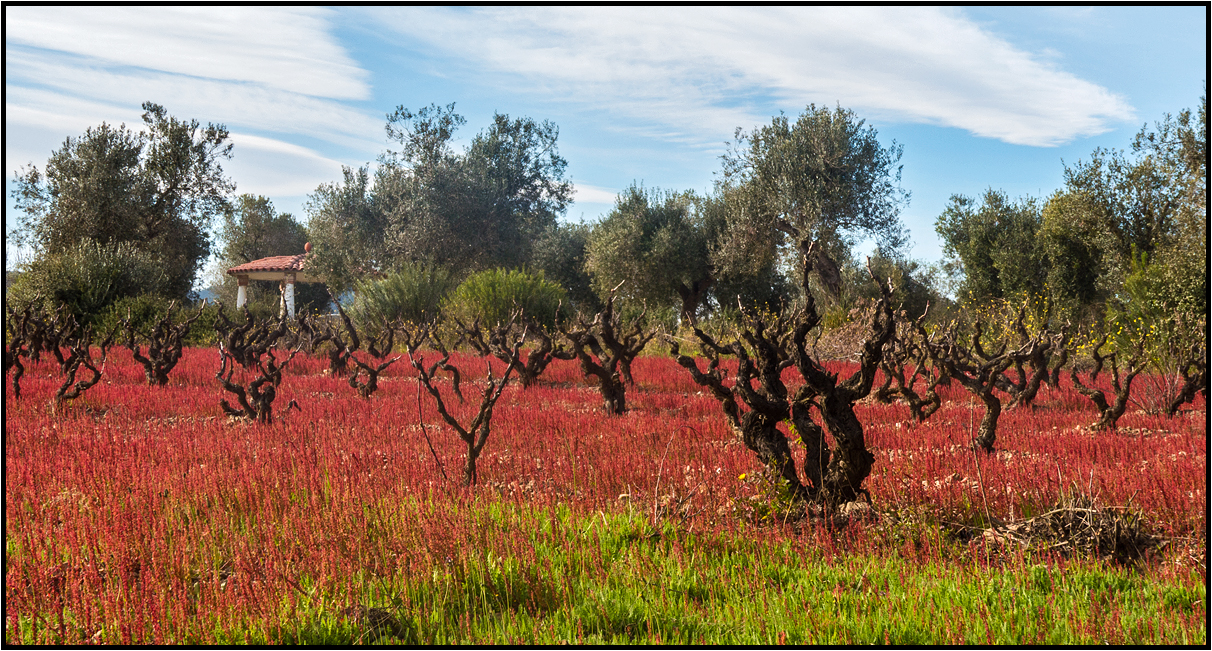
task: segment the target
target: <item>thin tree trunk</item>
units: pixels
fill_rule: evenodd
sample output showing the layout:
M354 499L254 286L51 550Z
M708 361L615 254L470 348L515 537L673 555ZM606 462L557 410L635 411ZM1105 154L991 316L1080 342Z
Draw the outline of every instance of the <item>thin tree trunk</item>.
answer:
M974 439L972 443L973 447L977 448L989 453L993 452L996 439L996 430L1001 411L1001 401L991 389L978 394L985 407L985 412Z

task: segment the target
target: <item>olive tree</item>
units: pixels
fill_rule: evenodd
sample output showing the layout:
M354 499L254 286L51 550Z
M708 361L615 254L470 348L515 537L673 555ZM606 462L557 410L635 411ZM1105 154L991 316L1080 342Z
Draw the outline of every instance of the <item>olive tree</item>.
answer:
M169 278L164 292L170 297L184 298L193 286L200 264L211 252L210 224L223 209L235 185L225 175L220 162L231 157L232 146L225 126L173 118L159 104L144 102L143 131L105 124L89 128L82 136L66 138L62 148L52 153L43 171L31 165L16 176L13 198L22 215L16 234L17 241L35 246L42 256L61 254L87 240L111 248L123 243L136 243L155 257Z
M697 328L693 328L700 350L709 363L706 370L700 369L696 359L681 353L678 340L668 338L673 356L685 369L720 402L727 421L748 448L783 479L791 495L833 509L867 493L862 484L870 474L876 457L866 447L863 427L855 413L854 404L871 393L876 371L895 328L890 289L881 283L881 297L875 306L869 331L859 355L859 368L843 381L810 354L807 336L821 322L807 279L817 243L803 245L802 285L807 300L797 309L770 319L755 312L747 313L734 341L724 345ZM802 482L783 425L803 442L804 456L799 465L807 482ZM804 381L793 393L781 378L784 369L792 367ZM735 356L738 364L731 380L721 362L724 356ZM826 431L834 444L829 447Z
M585 267L593 279L593 285L599 296L607 296L613 287L620 287L618 296L628 302L664 306L680 299L681 316L692 324L714 278L708 257L709 249L708 233L695 211L694 195L688 192L678 193L645 188L634 184L618 196L614 209L592 230L586 249Z
M729 210L728 223L721 236L716 257L727 269L755 256L771 258L778 249L795 265L806 263L828 293L837 295L842 285L837 261L859 238L872 237L886 253L901 249L908 237L897 215L910 194L899 186L901 147L895 143L886 148L880 145L876 131L848 109L810 106L793 123L783 114L747 133L738 128L728 152L724 156L718 191L728 196ZM803 242L819 242L810 260L799 260ZM746 255L729 255L743 250ZM800 285L798 273L792 274Z
M339 292L349 288L358 277L369 272L386 272L405 262L439 264L458 274L500 266L517 267L529 263L535 242L554 226L572 198L572 184L564 179L566 162L557 151L558 129L553 123L495 114L492 125L474 137L467 149L457 152L451 144L456 130L465 123L452 104L442 107L434 105L413 111L401 106L387 118L386 135L401 148L383 153L373 176L367 167L345 170L342 181L320 186L307 204L313 237L315 269Z
M793 125L784 115L747 134L738 129L736 143L724 157L724 173L717 189L729 205L727 225L716 244L720 262L739 264L756 252L775 258L779 249L789 252L804 303L772 320L752 312L747 315L731 344L723 345L697 328L693 331L710 366L703 372L692 357L681 354L676 340L670 342L673 354L699 384L710 389L745 444L784 479L793 495L833 508L857 499L876 459L866 446L863 428L854 411L854 404L871 392L875 374L894 329L890 289L882 281L869 333L862 345L859 370L842 381L808 353L807 335L821 323L809 275L815 275L824 291L837 296L842 283L835 257L841 256L858 235L873 236L884 250L897 250L906 237L896 215L907 194L898 187L900 146L881 147L874 131L848 110L809 106ZM808 485L801 481L781 424L789 420L806 448L802 466ZM805 383L792 395L780 377L782 370L793 365ZM737 371L730 384L720 363L724 354L738 357ZM814 409L825 427L811 416ZM833 441L832 449L827 445L826 432Z

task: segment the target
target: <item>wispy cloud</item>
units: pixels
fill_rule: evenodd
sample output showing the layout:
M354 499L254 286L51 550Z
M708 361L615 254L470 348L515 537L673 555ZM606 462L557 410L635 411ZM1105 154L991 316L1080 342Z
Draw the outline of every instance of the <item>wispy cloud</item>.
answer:
M341 99L364 99L369 96L368 75L349 57L329 32L329 9L287 9L260 7L44 7L6 7L6 45L14 43L89 57L111 64L125 65L200 78L247 82L304 95Z
M371 138L382 131L382 121L337 102L245 83L193 78L145 70L115 70L84 65L63 65L56 60L26 58L26 53L11 53L7 65L10 77L6 105L18 112L5 117L7 121L22 124L70 124L76 133L99 121L126 122L133 127L140 126L141 102L149 100L162 104L175 116L283 134L304 135L347 147L375 151L382 143ZM34 88L19 85L22 79L37 79L42 87Z
M645 123L666 139L719 141L718 133L768 120L768 111L756 109L755 102L773 100L796 113L809 102L845 105L882 120L936 124L966 130L976 135L1021 145L1052 146L1104 132L1135 116L1125 99L1057 67L1048 54L1024 52L985 30L957 10L917 7L781 8L738 8L617 7L552 9L375 9L378 21L486 77L496 77L502 87L519 86Z
M320 184L330 182L341 177L341 162L321 155L310 149L279 140L241 133L231 132L231 139L239 153L225 164L226 169L239 183L238 191L269 196L301 196L313 192ZM290 165L283 165L281 161L290 161Z
M585 184L575 184L575 199L578 204L589 203L613 204L617 197L618 191Z
M342 151L352 165L372 157L382 149L382 116L357 108L356 102L370 97L369 75L347 53L331 32L332 11L324 9L221 7L6 7L6 129L10 131L76 135L103 121L140 128L141 102L149 100L163 104L172 115L227 125L239 150L230 167L241 170L241 189L268 194L277 191L300 195L314 189L321 170L328 177L339 174L340 163L294 142L308 141L323 149ZM7 173L28 162L44 158L50 151L31 152L31 138L6 143Z

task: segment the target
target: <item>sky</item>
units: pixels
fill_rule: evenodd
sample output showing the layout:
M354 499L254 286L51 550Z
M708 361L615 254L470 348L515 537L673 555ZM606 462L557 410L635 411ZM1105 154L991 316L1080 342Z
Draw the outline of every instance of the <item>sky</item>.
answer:
M341 168L371 164L387 149L386 116L400 106L412 109L453 102L468 122L456 133L456 147L464 146L499 113L552 121L560 128L558 146L577 194L564 219L593 223L610 211L616 195L634 182L653 188L710 193L725 149L737 129L752 130L782 113L794 120L810 104L849 108L876 130L883 146L903 145L901 185L912 197L900 214L912 237L911 258L933 263L944 255L933 225L953 194L976 196L993 187L1015 197L1046 197L1063 185L1064 164L1073 165L1099 147L1125 149L1143 126L1197 105L1206 88L1208 6L836 7L326 7L5 6L5 80L6 270L32 255L9 242L17 214L11 195L15 175L31 164L40 169L65 140L103 122L140 127L143 101L157 102L178 118L223 124L231 133L235 156L222 164L240 193L262 194L306 224L306 199L319 185L341 179Z

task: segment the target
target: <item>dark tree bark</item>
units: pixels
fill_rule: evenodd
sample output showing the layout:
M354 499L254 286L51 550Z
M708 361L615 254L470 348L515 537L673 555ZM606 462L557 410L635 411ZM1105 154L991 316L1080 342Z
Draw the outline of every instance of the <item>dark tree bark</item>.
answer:
M550 363L555 359L570 360L577 358L575 353L556 342L538 323L532 323L528 326L538 345L529 351L524 362L520 362L517 366L519 377L523 388L528 388L537 383L537 379ZM497 349L503 351L508 349L498 345ZM507 354L503 361L509 362Z
M276 388L281 383L283 371L299 351L298 347L293 348L286 359L278 363L273 351L276 342L289 334L285 317L278 318L276 328L268 321L256 321L245 307L245 323L237 326L228 320L220 304L218 314L220 321L215 328L220 334L220 368L216 375L224 389L235 396L238 407L233 407L224 398L219 401L224 412L230 416L252 419L259 423L267 424L272 422L272 404L276 396ZM233 381L236 362L245 368L257 371L259 375L245 386Z
M885 403L899 395L909 407L914 421L922 423L941 407L941 399L936 389L949 380L945 365L940 364L930 356L929 347L931 339L924 326L925 312L914 322L901 312L892 336L884 352L880 367L886 378L885 384L877 390L876 399L880 398L879 392L884 392ZM916 388L919 378L923 381L925 388L921 394ZM910 363L914 368L906 379L905 372Z
M1054 389L1060 389L1060 379L1062 371L1069 361L1071 352L1070 347L1070 327L1067 323L1054 337L1054 348L1056 352L1053 356L1055 363L1050 363L1050 369L1046 381L1049 386Z
M366 344L367 353L381 362L377 365L362 361L354 353L361 345L362 341L354 325L339 303L335 302L350 342L344 351L343 360L352 359L356 366L347 383L357 391L361 397L368 398L377 390L379 375L398 360L399 356L387 361L383 361L391 352L394 346L396 331L403 324L395 323L383 323L383 329L377 337L368 337ZM329 337L335 346L345 344L339 337ZM366 376L365 382L359 379L364 372Z
M167 384L169 373L175 368L183 353L184 339L193 323L201 316L206 306L205 302L193 316L178 324L172 323L172 312L175 305L175 300L169 307L166 316L158 321L151 332L144 337L148 341L147 356L143 355L136 340L136 330L129 320L130 314L123 322L126 338L126 347L131 350L134 359L142 365L149 385L163 386Z
M1181 362L1180 373L1183 378L1183 382L1178 392L1171 400L1167 408L1167 416L1174 417L1182 405L1194 401L1196 393L1203 392L1206 401L1208 385L1206 343L1197 342L1192 345L1187 358Z
M608 413L617 415L626 412L626 383L635 386L630 367L631 362L655 335L655 331L645 332L641 325L642 316L628 326L623 325L614 310L614 298L613 291L602 312L598 313L591 325L578 318L578 324L572 327L560 326L561 333L577 358L586 377L598 377L604 408Z
M716 281L711 276L693 281L688 285L684 283L679 283L676 290L682 302L681 316L692 326L697 325L697 314L699 306L702 305L709 289Z
M57 332L51 333L49 338L56 341L55 355L60 361L60 368L65 380L56 393L55 399L60 402L75 399L99 382L103 372L97 368L92 358L93 334L90 328L81 326L70 312L60 309L57 321L59 327ZM118 329L117 324L99 344L102 369L110 347L113 343ZM87 369L91 374L90 378L77 381L76 376L81 368ZM67 346L69 353L65 358L58 345Z
M270 321L258 321L251 316L247 306L243 307L244 323L238 325L229 320L220 302L217 312L218 321L215 325L215 330L229 355L245 369L255 369L261 356L279 340L289 334L285 317L277 319L276 327L270 327Z
M56 400L73 399L95 384L100 379L100 371L93 366L89 351L92 341L91 333L81 326L64 304L48 316L38 302L40 297L28 303L19 315L6 305L6 331L9 337L4 356L5 373L15 368L12 380L14 397L20 399L20 382L26 370L20 358L25 357L35 362L40 361L42 352L52 352L66 380L56 394ZM75 377L82 366L94 374L93 379L76 382ZM112 332L104 344L103 357L113 337ZM65 357L64 348L69 351Z
M985 411L975 437L972 443L973 447L989 453L993 452L996 439L996 430L1001 411L1001 401L993 392L991 387L985 387L974 391L984 405Z
M746 313L736 341L724 347L697 328L693 329L701 350L710 363L704 373L693 358L680 353L678 341L668 338L673 355L701 386L708 387L722 406L727 420L750 450L782 477L792 495L833 508L867 494L862 484L869 475L875 458L865 446L863 426L854 413L853 405L872 392L875 374L894 329L890 289L877 281L882 296L875 306L870 332L861 352L859 370L842 383L807 353L807 334L821 322L807 280L818 244L799 239L799 246L805 262L803 282L806 298L805 306L768 324L758 315ZM801 464L807 484L800 481L785 434L776 426L789 418L806 450ZM792 397L781 379L782 370L794 365L805 383ZM731 385L725 384L726 377L720 366L720 357L731 354L738 359L738 368ZM811 417L810 408L815 407L825 427L817 424ZM832 450L827 446L825 431L834 442Z
M985 411L972 443L973 448L993 452L996 439L996 430L1002 407L1000 398L994 393L999 377L1023 351L1007 352L1004 341L997 353L989 354L983 348L981 341L983 326L978 320L974 325L969 345L965 346L955 324L944 332L938 342L923 340L933 361L945 369L948 376L956 380L983 403Z
M1118 367L1117 353L1111 353L1105 356L1100 354L1100 350L1106 343L1108 337L1105 333L1095 346L1091 354L1095 364L1088 377L1089 387L1083 383L1076 368L1072 369L1070 376L1077 390L1093 402L1100 413L1099 419L1089 428L1099 430L1115 430L1118 419L1125 413L1130 394L1130 387L1135 377L1145 368L1147 361L1144 350L1144 338L1139 340L1127 365L1122 381ZM1108 361L1112 380L1113 401L1109 402L1104 392L1096 387L1097 378Z
M1179 314L1174 321L1174 329L1166 328L1167 334L1164 343L1167 357L1176 364L1178 374L1183 380L1178 389L1168 402L1166 413L1168 417L1174 417L1182 405L1194 401L1196 393L1203 392L1206 401L1207 395L1208 379L1207 322L1206 315L1194 318L1187 314Z
M817 405L824 424L835 444L823 481L823 495L827 504L838 505L855 500L867 491L861 486L871 471L874 457L866 447L863 428L853 409L854 404L870 393L883 352L895 329L895 321L891 306L891 287L876 281L882 295L874 309L870 332L863 345L858 370L843 382L838 383L837 378L806 353L805 340L809 330L819 322L812 295L807 286L807 272L802 281L807 298L806 308L811 318L798 324L793 337L792 359L807 385L819 398ZM801 241L801 248L807 260L816 245Z
M505 324L500 324L484 333L477 321L468 326L454 318L460 330L462 342L469 344L481 356L493 356L505 363L514 365L521 385L525 389L534 385L544 370L554 359L571 360L576 358L575 352L554 340L537 321L518 312ZM515 338L519 323L524 323L528 339L538 344L525 354L525 359L515 357L510 341Z
M101 371L96 368L91 359L88 342L84 342L83 345L73 345L70 349L70 354L65 360L62 366L64 381L56 393L55 399L61 402L77 398L85 391L98 383L102 375ZM91 374L91 378L76 381L76 376L81 367L87 369Z
M1016 379L1012 379L1005 372L995 379L997 387L1011 397L1009 408L1023 407L1033 407L1033 402L1042 384L1053 375L1049 367L1051 358L1057 344L1065 339L1063 333L1053 333L1045 327L1032 334L1024 324L1025 306L1020 308L1013 327L1018 334L1020 347L1012 356L1011 362L1015 372ZM1061 359L1061 366L1066 361Z
M790 365L790 360L781 349L777 336L771 341L770 331L787 330L786 323L776 322L773 328L768 328L757 316L746 321L747 329L744 339L748 347L738 341L724 347L698 328L694 329L701 350L709 362L707 372L700 371L694 358L681 354L678 341L668 336L672 354L680 365L687 369L698 384L708 388L721 404L727 421L749 450L754 452L758 459L782 478L791 494L799 499L811 499L819 493L823 466L820 462L821 444L806 449L816 450L816 454L805 460L805 465L813 463L813 470L805 470L810 483L806 487L800 480L786 435L776 427L793 416L797 433L811 441L823 433L812 420L807 410L811 395L807 393L797 394L797 409L793 409L786 387L780 377L780 371ZM730 387L725 385L726 378L719 366L723 355L732 355L738 358L738 369ZM742 413L737 399L749 409ZM751 384L756 378L760 383L756 389Z
M43 351L52 354L61 368L67 359L64 355L63 348L70 348L73 341L81 335L81 326L65 305L61 305L50 316L46 315L41 308L30 313L24 325L26 341L30 359L35 362L40 361Z
M5 372L10 368L14 368L12 379L13 394L15 399L20 399L20 382L25 372L25 368L20 358L26 351L18 350L10 352L6 350L5 354L6 356L5 363L6 367Z
M429 330L407 338L407 352L413 367L418 371L418 380L434 399L438 410L443 419L459 436L466 446L466 454L462 478L463 486L475 485L478 480L477 460L489 438L493 410L516 366L520 348L525 338L525 331L513 343L511 356L514 361L508 364L504 373L499 379L494 377L490 365L487 372L487 385L483 392L478 413L466 427L450 414L440 391L433 383L433 378L439 369L450 371L454 376L454 390L462 402L462 395L458 390L460 371L449 363L450 354L438 339L433 340L443 357L427 368L422 357L415 354L428 333Z
M299 311L296 315L294 327L291 333L291 348L296 348L310 355L314 355L319 344L326 340L323 330L323 323L317 323L314 316L305 311Z
M248 384L247 388L232 380L236 365L228 360L235 360L237 356L230 354L220 343L221 365L216 377L221 383L224 389L236 397L238 408L233 407L224 399L220 399L220 405L224 412L230 416L250 419L262 424L272 423L272 405L276 397L276 386L280 384L282 371L299 351L294 349L281 364L277 364L272 351L267 349L264 353L270 359L266 360L257 359L256 370L261 374Z
M353 356L357 369L349 376L348 384L357 391L361 397L368 398L378 389L378 381L380 374L400 359L399 356L376 365L369 364ZM365 381L358 380L363 372L367 376Z
M21 360L22 357L31 357L30 343L33 326L31 321L35 307L35 302L31 300L20 313L15 312L10 305L5 305L6 316L5 325L7 337L3 360L5 374L13 369L12 383L14 399L19 399L21 394L20 382L25 372L25 367Z

